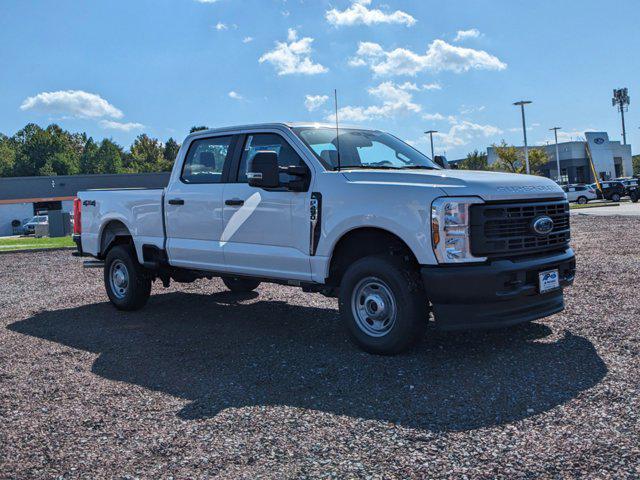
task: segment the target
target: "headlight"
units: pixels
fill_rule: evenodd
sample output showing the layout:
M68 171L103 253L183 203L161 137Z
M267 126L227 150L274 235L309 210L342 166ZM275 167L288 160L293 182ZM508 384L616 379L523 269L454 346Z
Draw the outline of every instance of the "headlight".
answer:
M432 244L438 263L456 263L479 262L485 261L486 257L475 257L471 254L470 237L469 209L470 205L485 203L478 197L443 197L435 200L432 205L431 212L431 226Z

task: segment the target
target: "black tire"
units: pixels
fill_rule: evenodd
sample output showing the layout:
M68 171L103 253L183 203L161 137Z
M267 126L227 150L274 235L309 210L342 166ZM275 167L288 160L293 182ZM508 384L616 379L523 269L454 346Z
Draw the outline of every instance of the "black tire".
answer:
M424 337L428 319L428 303L422 282L416 269L406 262L398 258L383 255L365 257L352 264L345 273L341 282L339 296L339 307L343 322L355 344L369 353L385 355L397 354L409 348L412 344ZM376 295L381 295L382 299L381 305L385 305L384 313L388 311L385 302L387 298L391 298L390 304L395 303L395 321L388 321L386 327L383 322L376 331L373 318L366 318L372 311L374 316L378 310L376 301L370 301ZM359 316L357 312L359 308L362 312ZM376 288L381 289L376 294ZM372 294L365 294L366 290ZM367 329L373 332L368 334Z
M149 298L151 292L152 280L149 276L145 274L144 268L139 263L133 246L127 245L117 245L110 250L106 258L104 272L104 279L106 291L111 302L118 310L130 311L142 308L146 303ZM126 276L126 283L118 280ZM121 277L117 277L117 271L121 272Z
M630 198L633 203L637 203L640 198L640 194L634 192L630 197Z
M577 199L577 203L583 205L588 203L588 201L587 197L583 196L581 196Z
M620 201L621 197L618 193L615 193L611 195L611 200L616 203Z
M228 289L234 293L246 293L254 290L260 285L260 281L247 278L237 277L225 276L221 278L223 282Z

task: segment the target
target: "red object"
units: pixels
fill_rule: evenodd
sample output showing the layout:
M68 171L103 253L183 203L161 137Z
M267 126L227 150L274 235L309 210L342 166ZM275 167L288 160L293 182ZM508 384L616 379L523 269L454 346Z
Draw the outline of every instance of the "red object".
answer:
M78 235L82 233L81 218L81 208L82 204L80 198L75 198L73 203L74 213L74 224L73 233Z

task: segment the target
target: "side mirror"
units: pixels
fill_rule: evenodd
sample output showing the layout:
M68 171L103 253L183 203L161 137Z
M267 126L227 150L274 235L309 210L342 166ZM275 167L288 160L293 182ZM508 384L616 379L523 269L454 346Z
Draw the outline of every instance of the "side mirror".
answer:
M279 174L278 157L275 151L263 151L257 153L249 162L247 170L247 177L249 185L253 187L264 188L277 188L279 185Z
M450 168L447 161L445 157L443 156L435 155L433 161L441 167L445 169L449 169Z

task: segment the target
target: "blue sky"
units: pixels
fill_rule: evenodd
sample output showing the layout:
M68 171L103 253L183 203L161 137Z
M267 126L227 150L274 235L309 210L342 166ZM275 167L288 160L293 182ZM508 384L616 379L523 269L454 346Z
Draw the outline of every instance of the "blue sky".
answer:
M127 147L141 131L165 140L171 135L181 141L192 125L220 126L263 121L323 121L331 117L333 88L339 91L342 121L391 131L426 151L427 143L421 131L432 128L443 132L435 137L436 153L445 152L451 160L501 140L521 144L520 114L511 102L524 98L535 101L527 110L530 143L551 141L550 126L562 126L561 139L575 137L586 130L607 130L612 139L621 139L620 119L610 101L613 87L628 86L632 100L626 128L635 154L640 143L640 116L636 113L635 94L640 94L640 3L632 0L606 3L589 0L574 1L458 0L453 1L361 0L165 0L53 1L2 0L0 7L0 132L11 135L29 121L44 125L54 121L71 131L82 130L96 138L111 137Z

